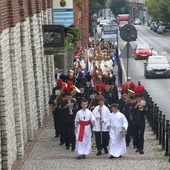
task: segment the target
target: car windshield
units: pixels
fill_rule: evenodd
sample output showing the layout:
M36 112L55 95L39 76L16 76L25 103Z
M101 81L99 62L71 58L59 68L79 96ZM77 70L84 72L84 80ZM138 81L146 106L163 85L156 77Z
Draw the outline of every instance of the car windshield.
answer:
M150 47L147 45L138 45L136 49L139 50L150 50Z
M159 57L161 58L158 57L156 58L149 58L148 63L149 64L168 64L168 59L167 61L166 57Z
M108 21L104 20L101 20L100 23L106 23Z
M128 24L128 21L120 21L120 24L124 25Z

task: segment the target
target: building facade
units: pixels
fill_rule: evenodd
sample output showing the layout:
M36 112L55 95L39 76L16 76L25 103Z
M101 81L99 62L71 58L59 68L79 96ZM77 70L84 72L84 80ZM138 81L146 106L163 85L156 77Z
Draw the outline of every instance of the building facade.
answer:
M126 2L128 2L130 9L130 14L132 18L133 22L136 18L140 18L144 23L145 19L145 0L129 0Z
M43 120L49 115L50 111L48 103L54 84L54 55L44 55L42 25L49 25L53 24L52 9L52 0L1 0L0 3L0 152L1 150L0 159L0 169L11 169L17 158L22 158L24 155L24 148L27 142L34 139L34 134L37 129L43 125ZM80 46L84 46L88 44L89 40L89 0L83 1L83 10L80 12L74 4L74 21L77 27L83 26L82 39L79 43Z
M76 4L74 4L74 22L77 27L77 28L81 28L82 32L81 33L81 42L80 40L77 44L78 46L82 46L83 47L88 45L89 41L89 0L84 1L82 0L82 4L83 8L81 11L76 7Z
M54 61L53 56L45 56L43 46L42 25L47 24L52 24L52 5L51 0L1 0L0 3L0 148L1 152L0 157L0 169L10 169L17 158L22 158L24 155L24 147L28 140L34 139L34 133L39 127L43 126L43 120L49 113L49 106L48 104L49 96L52 90L54 79Z

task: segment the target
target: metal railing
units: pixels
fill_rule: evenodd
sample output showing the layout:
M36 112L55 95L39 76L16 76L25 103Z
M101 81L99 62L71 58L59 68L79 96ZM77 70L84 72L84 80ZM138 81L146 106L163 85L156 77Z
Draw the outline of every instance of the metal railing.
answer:
M146 117L150 125L151 129L154 133L156 136L156 138L161 146L162 146L162 149L165 150L165 156L169 156L169 163L170 161L170 121L166 119L166 115L163 114L162 111L159 110L159 108L156 103L153 102L152 98L148 92L146 90L143 94L143 98L145 99L147 105L148 111Z

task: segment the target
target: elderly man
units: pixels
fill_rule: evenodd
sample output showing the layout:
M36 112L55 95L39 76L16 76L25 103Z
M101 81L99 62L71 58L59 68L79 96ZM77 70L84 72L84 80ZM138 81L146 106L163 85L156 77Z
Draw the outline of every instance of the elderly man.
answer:
M58 80L60 76L59 69L57 67L55 70L55 79L57 83L57 79Z
M69 70L68 73L68 75L66 77L66 83L70 82L69 81L73 83L74 85L76 81L76 79L74 73L74 71L73 70Z

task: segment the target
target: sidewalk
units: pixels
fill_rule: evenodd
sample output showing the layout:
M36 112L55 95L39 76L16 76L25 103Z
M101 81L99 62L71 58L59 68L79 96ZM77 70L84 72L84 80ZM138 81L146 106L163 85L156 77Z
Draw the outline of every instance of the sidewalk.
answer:
M157 140L155 140L155 136L148 125L146 125L145 138L144 154L140 155L139 153L135 153L135 148L134 150L131 143L127 150L127 154L120 158L115 159L111 160L109 159L109 155L105 155L104 153L100 156L96 156L94 151L86 159L80 160L76 159L77 154L74 152L66 150L65 146L59 146L59 139L54 137L53 119L52 116L49 116L46 121L45 125L37 131L35 135L36 137L34 141L28 142L25 149L25 155L23 159L17 160L15 164L11 170L68 170L66 169L73 170L82 170L86 169L91 170L112 170L110 169L119 170L170 170L170 164L168 161L168 157L164 156L165 151L162 151L160 144L159 146Z

